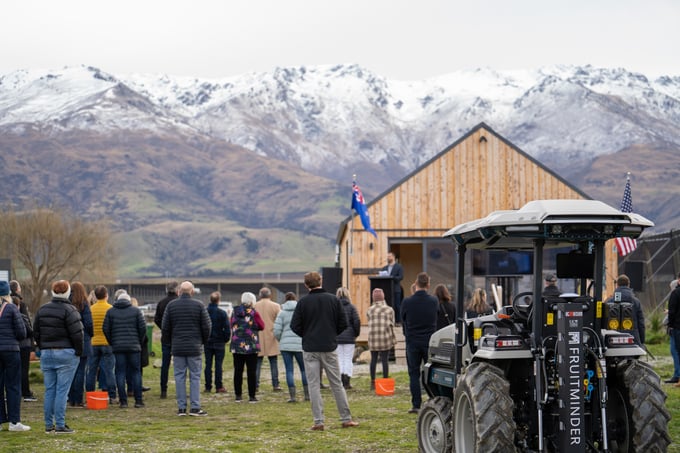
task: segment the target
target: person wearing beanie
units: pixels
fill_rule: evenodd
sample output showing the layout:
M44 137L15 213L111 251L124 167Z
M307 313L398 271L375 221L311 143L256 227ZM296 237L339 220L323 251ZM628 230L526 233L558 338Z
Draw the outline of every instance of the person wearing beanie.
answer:
M640 300L634 295L633 291L630 287L630 280L628 276L623 273L616 278L616 287L613 295L608 298L605 303L614 303L626 302L632 304L633 312L633 326L632 333L637 343L641 345L645 345L646 335L644 313L642 309Z
M84 343L84 328L79 312L69 301L71 290L69 282L65 280L54 281L51 288L52 300L39 308L33 326L35 340L41 351L40 365L43 375L45 389L44 402L44 417L46 433L67 434L76 432L66 424L65 417L68 394L83 351Z
M29 431L30 427L22 424L20 420L21 398L21 373L20 340L26 337L26 330L24 322L19 310L13 302L10 296L10 288L7 281L0 281L0 380L4 385L0 386L0 430L3 423L9 421L9 431Z
M141 408L145 406L142 398L141 373L141 352L146 333L146 326L143 315L140 310L132 305L130 296L126 291L117 292L118 295L112 307L105 314L102 330L108 342L112 347L115 359L115 376L120 408L128 408L127 400L128 390L135 396L135 408ZM132 379L132 388L126 390L126 379L129 367Z
M559 297L561 293L559 289L556 284L557 280L556 276L553 274L547 274L544 279L545 281L545 287L543 291L542 296L547 297Z

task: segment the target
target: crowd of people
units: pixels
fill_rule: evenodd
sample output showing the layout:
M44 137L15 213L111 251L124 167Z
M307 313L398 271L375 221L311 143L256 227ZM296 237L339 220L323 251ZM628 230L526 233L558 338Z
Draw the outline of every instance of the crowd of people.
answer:
M296 361L302 380L304 400L311 401L315 430L323 429L323 404L320 392L321 372L325 370L340 411L343 428L357 426L350 416L345 389L350 387L354 346L360 327L359 317L346 289L338 289L338 297L321 290L321 276L315 272L304 276L310 294L299 301L294 293L287 294L283 305L271 300L271 289L260 289L259 298L246 291L230 317L219 307L220 292L211 293L208 306L194 297L195 289L190 281L168 283L166 297L158 303L154 321L160 329L162 353L160 380L160 398L167 398L170 364L173 368L178 416L206 416L200 401L201 375L205 392L227 393L223 378L223 365L227 343L232 354L234 367L233 389L235 402L243 402L243 374L246 370L249 403L257 403L261 366L266 356L269 364L273 392L279 392L278 355L283 356L290 403L298 402L293 368ZM9 431L29 431L31 427L21 422L21 403L38 401L30 388L28 376L31 351L39 358L45 388L43 408L46 433L68 434L76 431L66 424L66 408L86 408L85 393L99 389L108 395L108 404L129 408L128 398L134 398L134 408L145 408L143 392L150 389L142 384L142 368L148 364L148 343L146 321L134 298L124 290L117 290L109 303L110 290L100 284L89 295L83 283L58 280L51 285L51 300L40 307L32 321L17 282L0 281L0 428L7 422ZM313 317L299 315L312 309ZM308 382L306 370L315 370Z
M308 272L303 279L309 293L298 300L296 293L287 293L283 305L273 301L271 290L264 286L257 295L245 291L230 317L219 307L220 292L211 293L208 306L194 297L195 288L190 281L168 283L166 297L157 303L154 321L160 330L161 344L160 398L167 398L170 364L173 368L178 416L206 416L200 402L201 376L204 392L226 393L223 375L223 364L228 343L233 360L233 390L235 403L244 401L243 376L245 370L248 402L257 403L263 361L268 360L273 392L280 392L278 356L283 358L290 403L296 403L300 396L311 403L313 423L311 430L324 430L325 422L321 378L325 371L343 428L357 426L350 413L346 390L351 389L356 340L361 330L360 317L347 288L341 287L333 295L322 288L322 276L317 272ZM28 383L28 362L34 346L44 378L44 420L46 433L71 433L75 431L66 424L66 407L85 408L84 394L98 389L108 394L108 404L128 408L128 398L134 398L134 408L145 408L143 392L150 389L142 384L142 370L148 363L148 340L145 320L134 298L124 290L117 290L109 302L109 288L99 285L88 294L83 283L60 280L52 284L50 301L40 307L32 323L22 298L19 282L0 282L0 297L3 301L0 317L0 355L4 384L0 422L9 421L11 431L30 430L20 419L21 398L26 402L37 400ZM412 295L404 300L399 310L386 304L384 291L377 289L372 292L372 304L367 313L371 388L375 388L377 362L381 361L383 378L389 377L389 354L396 344L395 329L401 325L406 339L413 412L417 412L421 403L418 369L426 359L429 336L437 329L455 322L455 309L446 286L438 284L433 295L428 294L430 278L422 272L416 280ZM401 277L403 271L392 255L385 272ZM295 380L296 363L304 394L298 395Z
M243 375L245 370L249 403L257 403L263 361L267 358L271 374L272 391L281 392L277 356L282 355L290 404L298 401L295 373L296 363L302 384L304 401L310 401L313 421L312 430L325 430L325 421L321 377L326 374L343 428L358 426L351 416L346 390L351 389L356 340L361 330L360 317L347 289L341 286L334 295L323 289L321 274L309 271L303 278L309 293L298 300L296 293L286 293L283 305L273 301L271 290L265 286L259 292L259 298L245 291L230 317L219 307L220 292L211 293L208 306L194 297L195 289L190 281L169 283L166 297L158 302L154 319L161 332L160 398L167 398L170 364L173 368L178 416L205 416L200 397L202 375L204 392L227 393L222 375L227 343L233 359L233 389L235 402L243 402ZM44 420L46 433L74 433L66 423L66 407L85 407L84 393L100 389L108 394L109 404L128 408L128 397L134 398L134 408L145 408L143 392L150 389L142 384L142 368L148 364L148 343L146 322L134 299L124 290L116 291L110 304L108 288L99 285L88 295L83 283L58 280L51 285L51 300L40 307L32 321L21 295L21 287L17 281L0 281L0 426L7 421L9 431L26 431L32 429L21 421L21 402L35 402L37 398L30 388L28 374L31 352L35 346L44 380ZM420 368L427 360L429 339L434 332L456 323L456 309L447 287L439 283L430 295L430 276L421 271L411 288L411 295L400 302L398 311L386 303L384 291L378 287L371 292L372 303L366 314L370 355L370 386L374 390L378 361L383 379L389 377L389 354L396 344L395 328L402 327L405 340L412 413L417 414L422 404ZM627 276L617 278L617 287L612 300L633 302L636 316L636 338L644 344L644 322L639 303L630 290ZM464 318L483 316L493 312L483 289L477 288L465 308ZM676 289L671 296L669 323L674 335L679 318L680 289ZM545 297L559 292L553 274L546 275ZM676 362L676 370L669 382L678 383L680 366ZM388 272L392 272L398 264L392 261ZM189 381L189 395L186 388L187 377Z

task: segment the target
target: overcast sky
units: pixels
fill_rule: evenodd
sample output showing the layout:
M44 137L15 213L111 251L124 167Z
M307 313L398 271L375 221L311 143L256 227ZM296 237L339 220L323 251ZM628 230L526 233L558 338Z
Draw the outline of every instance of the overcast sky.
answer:
M552 64L588 64L605 67L620 67L650 75L680 75L680 1L676 0L430 0L114 0L5 0L0 7L0 74L19 69L58 69L64 66L90 65L115 74L138 72L205 77L226 77L254 71L270 71L276 67L357 63L389 79L416 80L468 68L527 69Z

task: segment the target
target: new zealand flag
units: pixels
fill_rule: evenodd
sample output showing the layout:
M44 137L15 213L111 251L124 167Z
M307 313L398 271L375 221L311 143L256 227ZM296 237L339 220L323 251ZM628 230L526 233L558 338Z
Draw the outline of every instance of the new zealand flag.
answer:
M370 224L370 218L368 214L364 198L360 189L354 180L352 186L353 190L352 203L351 208L355 210L360 217L364 229L372 234L377 238L377 233L373 229Z

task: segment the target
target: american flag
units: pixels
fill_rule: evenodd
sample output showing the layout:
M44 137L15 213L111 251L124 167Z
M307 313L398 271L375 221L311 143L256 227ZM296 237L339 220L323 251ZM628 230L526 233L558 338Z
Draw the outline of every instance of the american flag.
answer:
M637 241L634 239L625 237L615 239L619 256L625 256L633 251L637 248ZM620 209L621 212L628 213L632 212L632 200L630 183L630 179L628 176L626 183Z

